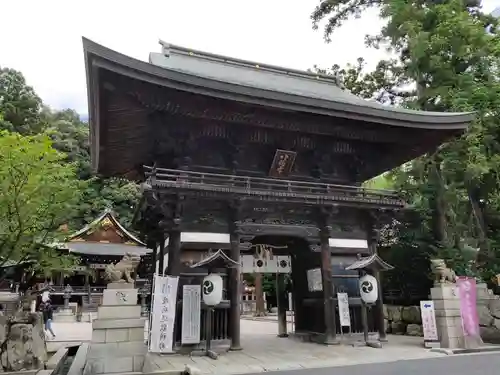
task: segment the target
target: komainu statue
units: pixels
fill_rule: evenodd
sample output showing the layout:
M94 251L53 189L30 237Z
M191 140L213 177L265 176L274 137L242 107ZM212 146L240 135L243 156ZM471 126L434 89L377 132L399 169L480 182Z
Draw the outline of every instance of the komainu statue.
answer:
M455 283L457 278L455 272L451 269L447 267L444 259L431 259L431 270L435 277L434 281L435 285L442 284Z
M116 264L111 264L106 266L105 271L105 277L109 283L115 282L122 283L134 283L132 276L139 264L140 260L140 256L136 254L126 253L120 262Z
M31 313L31 302L37 297L37 293L30 289L25 293L20 302L20 309L7 316L0 316L0 342L2 343L0 347L0 372L26 371L44 369L48 358L45 338L43 321L40 313Z

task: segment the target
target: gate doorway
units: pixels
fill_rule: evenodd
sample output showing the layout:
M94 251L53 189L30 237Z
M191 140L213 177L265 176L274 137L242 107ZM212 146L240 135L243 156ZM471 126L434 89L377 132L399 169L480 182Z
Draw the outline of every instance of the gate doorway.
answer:
M304 259L314 254L309 251L309 243L301 237L278 235L261 235L254 238L251 242L252 245L248 252L242 253L242 274L245 289L242 294L242 313L258 316L266 315L267 319L278 322L278 335L286 336L295 321L294 312L295 308L294 297L295 292L294 279L298 282L303 282L304 278L294 276L294 272L305 273L303 266L299 263ZM299 262L295 261L298 256Z
M270 273L262 272L262 292L266 292L268 306L276 306L276 298L281 296L282 306L285 310L281 330L285 325L290 331L290 323L295 334L314 336L310 339L321 341L320 337L325 332L324 297L321 282L321 255L319 251L314 251L307 240L301 237L278 235L264 235L255 237L251 242L253 247L247 252L242 253L242 257L252 255L256 261L262 258L258 256L257 250L259 245L267 245L269 251L273 257L288 256L291 264L291 272L285 273L282 288L278 288L278 295L274 294L276 290L276 273ZM358 274L344 269L356 260L355 256L339 253L331 255L331 265L333 284L333 298L331 302L335 307L336 330L338 335L350 333L357 334L363 331L361 316L361 301L358 288ZM350 331L346 327L342 330L339 319L337 293L348 293L348 299L351 323ZM375 315L375 311L368 310L368 317L369 331L375 333L377 329ZM313 273L319 280L319 288L314 287L315 281L310 279ZM269 320L279 321L277 315L268 313ZM252 279L251 275L242 271L244 279ZM269 288L270 282L273 287Z

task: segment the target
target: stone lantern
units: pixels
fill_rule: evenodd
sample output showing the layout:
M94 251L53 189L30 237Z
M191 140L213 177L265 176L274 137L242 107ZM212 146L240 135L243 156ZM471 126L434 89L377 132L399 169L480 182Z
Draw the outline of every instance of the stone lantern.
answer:
M64 302L64 309L69 309L69 301L73 292L73 287L72 289L71 285L67 284L63 292L64 292L63 296Z
M54 321L59 322L72 322L76 321L76 316L73 311L69 306L69 302L73 292L73 288L68 284L63 291L63 296L64 304L62 309L54 313Z

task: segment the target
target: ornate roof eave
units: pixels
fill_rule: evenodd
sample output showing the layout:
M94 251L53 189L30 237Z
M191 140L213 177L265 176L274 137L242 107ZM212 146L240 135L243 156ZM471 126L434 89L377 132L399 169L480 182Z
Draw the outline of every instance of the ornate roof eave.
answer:
M219 249L218 251L212 254L206 258L195 264L191 265L191 268L221 268L226 267L230 268L235 267L239 264L238 263L226 255L223 251Z
M386 271L394 269L394 267L386 262L382 258L381 259L377 253L367 257L361 257L355 262L351 265L345 268L348 270L372 269L374 269L382 271Z
M334 100L295 94L219 80L156 65L135 59L114 51L83 37L83 43L86 67L90 130L92 148L91 152L93 168L97 171L99 163L99 105L98 91L99 85L97 73L99 69L107 70L145 82L187 92L264 106L336 117L340 117L369 122L401 127L449 131L451 136L460 131L465 130L474 118L474 113L448 113L415 111L382 105L378 103L369 102L346 93L331 82L331 88L342 92L342 98ZM196 58L212 59L218 58L226 64L242 65L244 61L192 50L191 55L197 54ZM264 69L272 69L278 73L298 76L298 72L264 65ZM313 83L307 72L302 72L298 79L308 79ZM182 47L169 46L173 50L181 51ZM249 69L251 62L245 62Z
M101 215L92 222L80 230L73 234L67 238L66 242L70 242L74 240L88 232L88 231L93 230L98 227L100 223L101 223L107 218L112 222L114 226L120 230L128 239L140 246L145 247L147 245L131 233L124 227L120 223L114 216L112 209L106 209Z

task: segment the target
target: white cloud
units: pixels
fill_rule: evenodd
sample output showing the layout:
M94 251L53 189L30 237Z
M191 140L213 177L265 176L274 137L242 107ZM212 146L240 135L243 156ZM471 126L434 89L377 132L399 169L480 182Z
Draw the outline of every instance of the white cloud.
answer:
M82 36L138 59L147 60L149 52L159 50L158 39L187 47L254 61L299 69L307 69L316 64L327 68L335 63L343 65L361 56L373 64L384 56L384 52L366 49L364 45L364 35L378 32L382 23L378 18L376 11L369 12L360 19L349 22L334 34L331 44L325 44L322 38L322 31L312 31L309 15L319 0L257 0L247 1L225 0L74 0L70 1L54 0L1 0L0 45L0 65L20 70L46 103L56 108L71 107L82 113L87 112L84 62L81 41ZM500 0L489 0L487 6L491 9L500 4Z

